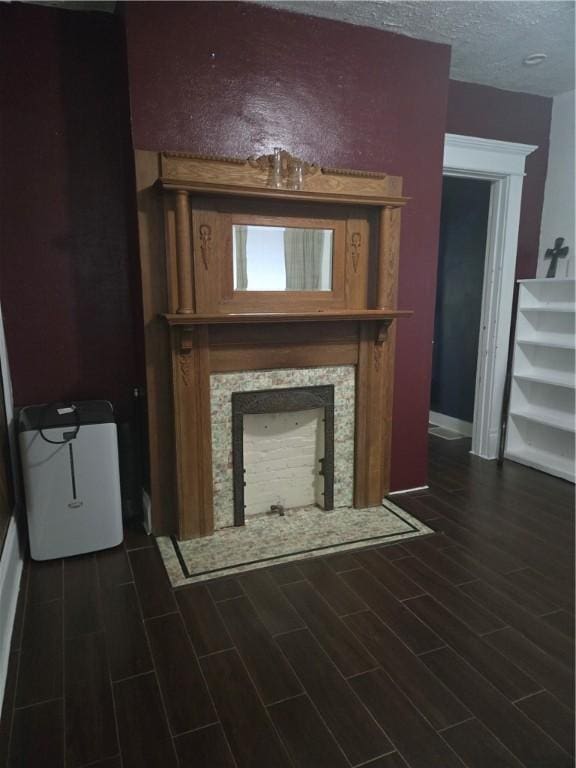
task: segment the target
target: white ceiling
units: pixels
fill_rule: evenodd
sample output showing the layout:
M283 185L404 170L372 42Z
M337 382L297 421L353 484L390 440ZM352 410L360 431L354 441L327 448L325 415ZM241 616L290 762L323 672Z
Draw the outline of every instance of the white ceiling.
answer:
M307 15L322 17L393 32L415 38L452 45L451 78L488 85L508 90L551 96L574 89L574 0L337 0L259 0L262 4ZM544 63L533 67L523 65L523 58L534 53L545 53L548 57Z

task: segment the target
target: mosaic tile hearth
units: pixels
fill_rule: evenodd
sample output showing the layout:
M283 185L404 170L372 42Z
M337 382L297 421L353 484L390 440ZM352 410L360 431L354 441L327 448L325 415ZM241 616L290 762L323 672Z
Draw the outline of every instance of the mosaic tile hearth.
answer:
M173 587L254 569L331 553L390 543L433 533L429 528L393 503L386 499L380 507L357 509L347 507L328 512L317 507L309 507L287 510L285 516L266 515L249 518L245 526L216 530L212 536L177 542L161 536L156 540Z

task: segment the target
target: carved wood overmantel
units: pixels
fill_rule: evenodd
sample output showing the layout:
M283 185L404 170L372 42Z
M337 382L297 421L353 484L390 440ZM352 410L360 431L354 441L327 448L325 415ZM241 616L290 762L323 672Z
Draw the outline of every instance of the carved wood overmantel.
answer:
M136 151L136 164L146 352L151 495L154 532L188 538L213 532L210 374L273 368L301 368L334 365L356 365L355 507L378 505L389 488L389 476L395 319L411 313L396 310L400 212L407 199L401 196L402 178L376 173L322 168L284 152L248 160ZM289 220L296 226L330 227L334 239L331 289L322 292L288 291L281 294L235 290L232 278L232 226L238 222L268 223L274 226Z

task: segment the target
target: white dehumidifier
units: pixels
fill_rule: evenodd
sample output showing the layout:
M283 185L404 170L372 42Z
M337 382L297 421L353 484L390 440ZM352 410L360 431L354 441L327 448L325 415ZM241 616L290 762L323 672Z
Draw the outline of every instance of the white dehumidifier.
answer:
M111 404L106 401L86 401L67 404L58 404L24 407L18 415L18 428L28 523L31 557L37 561L76 555L113 547L121 543L123 538L117 431Z

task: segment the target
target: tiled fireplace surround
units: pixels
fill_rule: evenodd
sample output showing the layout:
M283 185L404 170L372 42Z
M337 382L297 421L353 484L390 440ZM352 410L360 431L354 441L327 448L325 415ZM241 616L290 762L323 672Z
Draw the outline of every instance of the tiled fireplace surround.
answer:
M313 368L291 368L216 374L210 375L210 399L212 446L212 467L214 510L214 526L216 530L234 525L234 501L232 447L232 393L331 385L334 387L334 508L349 507L353 504L354 469L355 401L355 366L326 366Z

